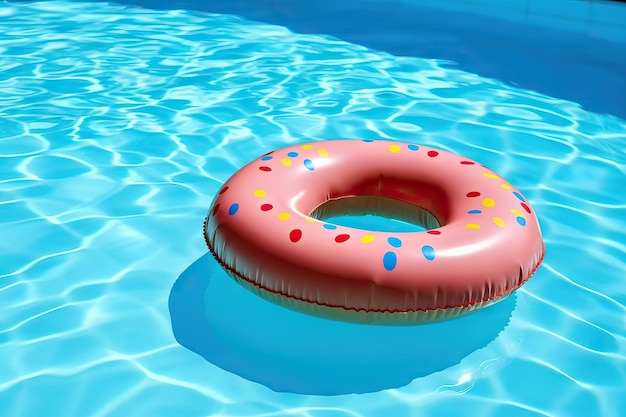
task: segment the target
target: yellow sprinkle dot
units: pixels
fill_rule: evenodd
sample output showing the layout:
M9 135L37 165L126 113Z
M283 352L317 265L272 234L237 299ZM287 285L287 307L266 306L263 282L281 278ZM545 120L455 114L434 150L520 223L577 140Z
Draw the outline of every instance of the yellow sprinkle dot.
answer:
M322 157L328 157L329 155L328 151L326 149L322 148L321 147L318 151L318 154Z
M313 218L309 217L304 217L305 221L309 223L313 223L317 222L317 220Z
M504 222L501 218L497 217L493 217L492 219L495 224L500 227L505 227L505 223Z
M480 229L480 225L479 224L469 223L468 224L464 225L468 228L477 230Z
M313 148L313 145L311 144L304 144L306 145L302 145L301 148L305 150L308 150Z
M491 173L483 173L482 175L485 177L495 179L501 178L499 176Z
M375 236L373 235L363 235L365 236L361 237L360 241L365 244L373 242L375 240Z
M511 190L512 188L511 186L505 183L501 184L500 183L500 188L507 190Z
M284 166L290 166L292 165L292 161L288 158L283 158L282 157L281 162Z
M258 189L254 191L254 195L257 197L264 197L266 196L266 192L265 191L261 189Z
M511 209L510 212L514 215L518 216L522 216L523 218L524 214L524 213L519 210L515 209Z
M401 149L399 145L390 145L388 149L389 149L390 152L394 153L398 153Z
M286 220L290 218L291 216L291 214L283 212L278 215L279 220Z
M482 200L482 205L485 207L490 208L495 206L495 202L493 199L489 198L486 198Z

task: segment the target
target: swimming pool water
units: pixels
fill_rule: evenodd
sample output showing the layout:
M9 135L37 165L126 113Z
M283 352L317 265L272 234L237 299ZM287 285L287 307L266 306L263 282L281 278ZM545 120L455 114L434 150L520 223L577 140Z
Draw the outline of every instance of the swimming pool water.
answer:
M581 104L588 111L612 114L626 120L626 46L626 8L604 1L568 0L450 0L436 2L427 0L364 0L350 1L318 0L314 2L287 0L213 0L209 2L180 1L190 8L241 15L248 19L286 26L299 33L329 34L350 42L398 55L441 59L444 67L458 68L520 87ZM151 4L152 0L119 0L128 4ZM170 1L163 7L173 8Z
M187 10L153 10L103 3L54 1L0 4L0 359L0 416L312 416L621 416L626 414L626 296L624 272L626 268L626 121L614 115L589 112L578 103L515 87L426 58L394 56L329 36L295 33L284 27L250 21L233 15ZM459 320L419 327L360 326L317 319L274 306L245 291L229 280L207 253L201 231L203 218L219 186L245 163L263 153L288 144L335 138L393 139L420 143L462 154L487 165L520 188L538 213L547 247L546 261L533 278L505 302Z

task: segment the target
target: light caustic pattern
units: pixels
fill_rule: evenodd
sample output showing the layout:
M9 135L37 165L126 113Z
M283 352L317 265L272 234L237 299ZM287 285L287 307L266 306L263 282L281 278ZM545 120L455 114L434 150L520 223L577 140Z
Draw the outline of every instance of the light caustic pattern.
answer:
M315 417L412 415L429 416L452 415L539 416L626 416L625 272L626 268L626 123L618 118L586 112L581 106L445 67L435 60L395 57L327 37L293 34L285 28L249 22L238 17L186 11L158 11L107 4L54 2L0 3L0 358L0 416L275 416L289 414ZM222 369L180 345L173 336L168 301L176 277L206 251L199 226L220 185L242 165L275 148L289 144L336 138L390 139L418 143L459 153L482 163L515 184L534 205L548 246L545 265L518 293L507 325L486 345L433 372L415 373L407 382L355 396L331 396L282 393ZM283 329L284 344L290 343L289 329Z

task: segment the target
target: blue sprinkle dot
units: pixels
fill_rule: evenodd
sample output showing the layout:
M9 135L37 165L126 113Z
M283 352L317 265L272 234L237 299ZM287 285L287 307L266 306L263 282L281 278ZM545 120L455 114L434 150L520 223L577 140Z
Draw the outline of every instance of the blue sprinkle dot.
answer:
M288 152L287 155L289 157L297 157L298 155L298 153L296 152L291 151L293 152Z
M313 161L312 161L309 159L305 159L303 162L305 167L309 170L313 171L315 168Z
M375 141L371 139L370 139L363 139L363 143L364 142L370 143Z
M239 208L239 204L238 203L234 203L229 207L228 211L229 215L233 215L237 212Z
M471 214L480 214L483 212L480 210L474 209L476 210L470 210L466 213Z
M525 200L521 194L517 192L513 192L513 193L520 201L525 202Z
M261 160L265 161L273 159L273 156L269 155L262 157Z
M383 257L383 266L384 266L386 270L390 271L394 269L395 269L397 262L397 255L393 252L386 252Z
M402 242L399 238L393 237L389 237L388 239L388 243L392 246L396 248L400 248L402 246Z
M526 224L526 219L524 217L518 216L517 218L516 216L516 220L521 226L525 226Z
M425 258L430 261L434 260L435 258L435 251L433 247L428 245L426 245L422 247L422 253Z
M328 230L333 230L337 229L337 226L332 224L324 224L323 227Z
M408 149L412 151L416 151L419 150L419 146L414 144L409 144L408 147Z

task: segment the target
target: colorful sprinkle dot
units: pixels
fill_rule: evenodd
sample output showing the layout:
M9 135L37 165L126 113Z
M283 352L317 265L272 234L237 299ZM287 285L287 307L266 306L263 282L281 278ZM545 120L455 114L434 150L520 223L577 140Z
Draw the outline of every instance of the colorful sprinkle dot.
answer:
M232 216L233 215L237 212L239 208L239 204L238 203L234 203L229 207L228 214Z
M212 215L215 216L217 213L220 207L220 203L219 203L215 205L213 209Z
M313 161L312 161L309 159L305 159L303 162L304 165L308 170L313 171L315 168Z
M335 237L335 241L338 243L342 243L346 241L350 238L350 235L346 234L340 234Z
M226 186L222 188L219 192L220 195L226 192L229 188L229 186Z
M523 196L519 193L515 191L515 192L512 193L516 196L515 197L519 199L520 201L525 202L525 200Z
M482 210L474 209L472 210L470 210L466 213L471 214L481 214L482 212Z
M402 242L399 238L393 237L389 237L387 240L390 245L396 248L400 248L402 246Z
M526 226L526 219L524 217L518 216L516 219L517 223L521 225L522 226Z
M269 155L265 156L260 159L263 161L265 161L273 159L273 156Z
M299 241L301 239L302 235L302 231L299 229L293 229L290 233L289 237L291 241L291 242L295 243Z
M371 139L363 139L362 141L367 143L371 143L375 141Z
M271 168L267 166L261 166L260 165L259 170L267 172L271 171Z
M388 148L390 152L395 153L401 152L399 151L401 150L400 146L396 145L390 145Z
M429 157L435 157L439 155L440 154L436 151L432 150L430 151L428 151L427 154Z
M373 242L375 240L375 236L373 235L365 235L360 239L361 243L366 244Z
M465 160L463 161L461 161L460 164L467 165L474 165L475 163L476 162Z
M503 183L501 185L500 183L500 188L507 190L511 190L512 188L509 184Z
M496 203L495 202L493 199L489 198L486 198L482 200L482 205L485 207L489 208L494 207Z
M531 213L531 209L530 208L527 204L523 203L521 203L521 205L524 209L526 212L530 214Z
M260 208L261 208L262 211L269 211L273 209L273 205L269 204L262 204Z
M287 156L293 158L293 157L297 157L298 155L298 153L293 151L292 151L288 153L287 152Z
M288 220L291 216L291 214L283 212L278 215L279 220Z
M440 231L436 230L431 230L427 231L428 234L435 235L440 235L441 233Z
M428 245L426 245L422 247L422 253L425 258L430 261L434 260L435 258L435 251L433 247Z
M480 229L480 225L479 224L469 223L465 225L465 226L470 229L476 230Z
M300 147L305 150L309 150L313 148L313 145L311 144L305 144Z
M477 197L481 195L481 193L477 191L471 191L466 194L467 197Z
M482 175L487 178L496 179L500 178L499 176L492 173L483 173Z
M511 209L510 211L513 215L523 217L524 215L524 213L519 210L515 209Z
M409 150L414 151L415 151L419 150L419 146L414 144L410 144L407 146Z
M318 151L319 156L324 157L328 157L329 155L328 151L326 149L322 148L321 147Z
M317 221L317 220L313 218L306 216L308 217L304 217L304 220L309 223L316 223Z
M336 230L337 228L337 226L332 224L324 224L323 227L328 230Z
M282 158L281 160L281 164L285 166L290 166L292 165L292 161L288 158Z
M258 189L254 191L254 195L261 198L266 196L266 194L265 190L259 189Z
M386 270L391 271L396 268L397 262L397 255L393 252L386 252L383 257L383 265Z
M497 226L501 227L505 227L505 223L504 222L501 218L497 217L493 217L492 220Z

